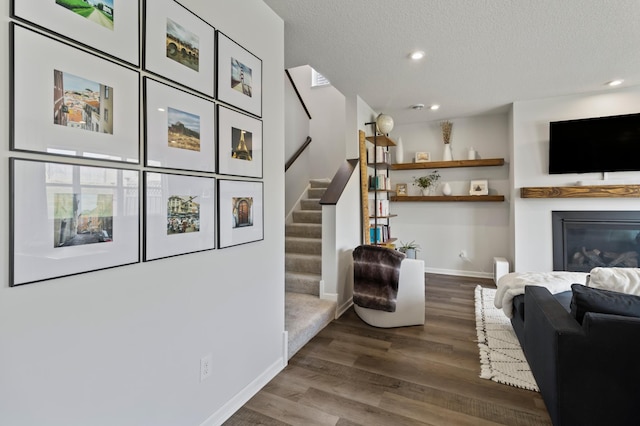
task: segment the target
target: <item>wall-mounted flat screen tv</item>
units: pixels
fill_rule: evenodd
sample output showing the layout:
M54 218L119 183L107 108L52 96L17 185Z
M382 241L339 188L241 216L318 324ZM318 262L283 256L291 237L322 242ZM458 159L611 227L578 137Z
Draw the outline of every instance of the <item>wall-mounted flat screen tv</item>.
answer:
M640 171L640 113L634 114L552 122L550 124L549 159L549 174L627 171Z

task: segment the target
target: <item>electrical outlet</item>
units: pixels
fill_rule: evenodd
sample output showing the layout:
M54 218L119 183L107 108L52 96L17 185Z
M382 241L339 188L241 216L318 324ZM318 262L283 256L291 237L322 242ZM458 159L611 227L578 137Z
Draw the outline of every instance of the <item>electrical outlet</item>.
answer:
M201 382L208 378L211 374L212 370L212 354L208 354L204 356L203 356L200 361L200 380Z

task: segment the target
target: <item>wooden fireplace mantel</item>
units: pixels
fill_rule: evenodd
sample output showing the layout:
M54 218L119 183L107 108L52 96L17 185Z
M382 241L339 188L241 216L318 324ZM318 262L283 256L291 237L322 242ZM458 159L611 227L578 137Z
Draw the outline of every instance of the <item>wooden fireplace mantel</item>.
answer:
M547 187L522 187L520 193L521 198L640 198L640 185L599 185L595 186L565 186L555 187L551 186Z

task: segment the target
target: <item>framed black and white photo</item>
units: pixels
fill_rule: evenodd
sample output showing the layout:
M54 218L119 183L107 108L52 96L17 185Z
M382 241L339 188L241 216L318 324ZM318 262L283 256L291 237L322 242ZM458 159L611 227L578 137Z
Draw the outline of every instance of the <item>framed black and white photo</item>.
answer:
M11 136L11 149L15 150L134 163L139 163L139 73L117 64L100 58L17 25L12 25L13 42L11 79L12 83L11 102L12 131Z
M217 43L217 96L219 100L243 110L258 117L262 117L262 60L219 31L216 33Z
M145 172L144 176L145 200L145 233L144 256L145 261L201 251L215 249L215 178L149 172Z
M145 69L212 97L214 96L215 54L215 29L205 21L174 0L146 0L145 5L145 48L144 65Z
M262 121L250 116L222 106L218 106L218 173L228 175L262 178L263 174L263 166Z
M470 195L488 195L488 181L486 180L472 180L470 184Z
M145 162L146 166L206 172L215 172L216 147L215 104L205 99L151 79L145 78L144 86L145 90L145 132L146 158Z
M263 240L264 236L263 209L263 183L255 181L218 180L218 247L223 248Z
M139 35L140 31L139 0L105 0L95 1L73 0L12 0L12 16L32 23L44 29L93 49L135 65L139 65Z
M139 171L132 170L20 159L12 158L10 162L11 205L10 210L10 285L15 286L139 262Z

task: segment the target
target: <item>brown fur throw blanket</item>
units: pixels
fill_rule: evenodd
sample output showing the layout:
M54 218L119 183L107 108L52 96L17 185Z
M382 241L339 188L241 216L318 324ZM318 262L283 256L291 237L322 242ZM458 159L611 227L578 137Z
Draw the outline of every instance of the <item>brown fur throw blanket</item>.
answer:
M361 245L354 249L353 253L354 267L354 291L353 300L355 304L361 307L390 312L395 312L401 262L405 258L405 254L395 250L371 245Z

